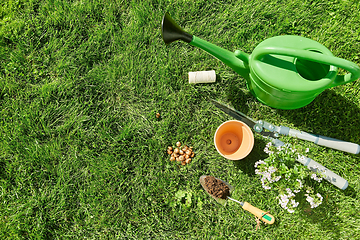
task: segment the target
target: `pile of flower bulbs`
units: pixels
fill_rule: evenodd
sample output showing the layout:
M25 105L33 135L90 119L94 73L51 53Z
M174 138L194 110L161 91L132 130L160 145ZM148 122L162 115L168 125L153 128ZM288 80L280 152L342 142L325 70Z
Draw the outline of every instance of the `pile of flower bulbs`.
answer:
M181 146L181 142L177 142L176 144L176 148L174 148L170 146L168 147L167 152L170 156L170 161L175 161L181 162L181 166L182 164L183 166L190 163L195 154L193 151L193 148L191 147L185 146L187 145Z

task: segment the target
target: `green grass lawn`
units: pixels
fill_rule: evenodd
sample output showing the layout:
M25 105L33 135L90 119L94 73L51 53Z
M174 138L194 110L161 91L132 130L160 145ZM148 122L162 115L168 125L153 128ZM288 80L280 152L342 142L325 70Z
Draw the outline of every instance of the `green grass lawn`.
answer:
M100 0L78 1L5 0L0 6L0 239L290 239L360 239L360 177L359 156L319 146L299 140L285 139L310 148L309 156L348 180L350 186L343 192L327 182L313 183L325 199L317 209L300 209L298 213L290 214L279 205L274 192L264 190L254 170L254 162L267 156L263 151L266 142L260 135L255 135L255 145L251 154L243 161L233 162L222 157L214 148L213 137L216 129L223 122L231 119L208 101L209 97L230 105L251 117L309 132L353 142L360 144L360 80L326 90L307 106L296 110L277 110L261 104L247 90L245 80L224 64L203 51L180 41L165 47L160 32L162 16L167 11L186 31L231 51L239 49L250 54L259 43L268 38L284 34L300 35L318 41L332 51L335 56L360 64L360 1L342 0L321 1L299 0L284 1L176 0ZM201 188L199 176L209 174L227 181L235 187L233 198L246 201L264 210L269 210L276 220L274 225L263 225L257 232L255 218L232 201L225 207L215 203ZM193 146L196 154L191 163L185 166L170 161L165 149L178 141ZM212 69L217 73L217 83L188 85L188 72Z

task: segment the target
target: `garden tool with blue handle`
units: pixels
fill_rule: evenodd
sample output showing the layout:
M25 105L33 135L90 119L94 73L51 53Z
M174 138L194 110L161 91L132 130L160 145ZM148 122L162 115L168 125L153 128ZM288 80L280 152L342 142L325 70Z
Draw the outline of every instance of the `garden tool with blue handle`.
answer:
M292 129L287 127L281 126L277 126L262 120L255 121L249 117L242 113L216 101L210 98L210 100L213 104L224 112L236 119L241 121L245 123L256 132L260 134L265 137L268 137L274 145L275 147L279 147L285 145L285 143L278 139L280 133L282 135L287 135L309 141L319 145L355 154L358 154L360 151L360 146L357 144L336 139L308 133ZM328 181L337 187L343 190L348 187L348 181L323 166L315 161L305 156L298 157L296 160L305 166L309 169L315 172L320 172L324 177Z

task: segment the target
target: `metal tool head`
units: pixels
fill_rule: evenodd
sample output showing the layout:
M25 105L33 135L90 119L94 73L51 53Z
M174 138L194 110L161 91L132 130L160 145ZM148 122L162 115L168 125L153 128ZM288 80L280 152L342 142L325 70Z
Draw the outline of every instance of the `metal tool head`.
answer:
M236 119L245 123L246 124L256 132L264 136L265 137L269 137L276 138L279 136L278 135L275 130L278 127L274 126L273 130L271 127L272 125L266 122L261 120L257 121L254 120L242 113L236 110L216 101L212 99L209 99L213 104L224 112ZM265 131L265 129L269 130L269 132Z
M224 112L236 119L241 121L247 124L250 128L254 128L255 124L256 126L256 121L255 121L244 114L223 104L212 99L209 99L213 104Z

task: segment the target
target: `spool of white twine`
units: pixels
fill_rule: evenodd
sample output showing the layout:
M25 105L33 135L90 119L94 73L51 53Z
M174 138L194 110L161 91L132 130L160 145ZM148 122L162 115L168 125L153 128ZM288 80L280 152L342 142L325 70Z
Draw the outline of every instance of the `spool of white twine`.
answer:
M211 83L216 81L216 74L214 70L209 70L211 71L205 71L189 72L189 82L190 84L203 83Z

